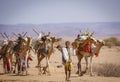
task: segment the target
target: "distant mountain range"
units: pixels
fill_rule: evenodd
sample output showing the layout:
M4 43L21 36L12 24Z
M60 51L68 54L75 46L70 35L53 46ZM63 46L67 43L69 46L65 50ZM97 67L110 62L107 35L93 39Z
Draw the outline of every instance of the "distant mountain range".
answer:
M39 32L41 32L41 31L46 33L50 31L52 35L57 36L67 36L71 37L70 36L74 37L75 36L80 32L80 30L84 32L86 31L95 32L95 36L103 36L101 37L108 36L120 36L120 22L100 22L96 23L67 23L51 24L22 24L10 25L0 24L0 32L2 33L6 32L8 35L13 36L12 32L16 33L16 34L24 32L28 32L28 34L26 35L37 36L33 31L32 28L33 30L33 28ZM2 37L1 34L0 37Z

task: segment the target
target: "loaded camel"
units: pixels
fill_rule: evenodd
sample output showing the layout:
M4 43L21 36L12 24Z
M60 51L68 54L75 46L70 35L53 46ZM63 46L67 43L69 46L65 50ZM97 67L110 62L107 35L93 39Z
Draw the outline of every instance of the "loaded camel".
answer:
M48 74L50 75L49 65L49 61L51 56L54 51L54 43L59 41L61 39L57 39L54 37L50 37L50 39L46 39L45 41L46 42L41 45L45 45L43 48L39 48L37 55L38 53L38 62L39 74L42 74L41 66L41 62L45 57L46 59L46 63L47 61L46 65L47 66L43 68L43 71L45 72L42 72L46 74L47 71L46 70L48 67ZM49 47L48 48L47 53L46 50L45 46ZM46 44L46 43L47 43L48 44Z
M18 70L18 75L22 72L20 71L24 71L25 69L26 72L26 76L28 74L27 67L27 62L28 55L30 51L31 47L32 39L31 37L27 37L27 39L26 41L23 37L26 35L24 33L24 36L20 35L19 36L17 42L17 43L14 48L14 52L16 57L16 61L15 68L17 64ZM22 65L23 63L26 67L24 70L23 68L22 70Z
M8 35L5 32L4 35L2 33L1 34L5 40L3 41L3 44L0 51L1 59L3 58L3 69L4 69L4 73L8 73L11 72L12 55L13 56L13 47L14 47L14 42L12 40L9 39ZM4 36L5 35L5 36Z
M79 75L80 76L82 76L85 72L86 74L86 72L88 69L88 57L90 57L90 75L92 76L93 75L92 70L92 59L95 54L97 57L100 50L104 44L104 41L100 40L97 40L97 41L92 37L93 33L89 34L87 34L87 37L85 34L86 39L84 40L80 40L82 39L77 40L77 39L72 43L73 49L76 49L76 53L78 60L78 71L77 71ZM85 58L86 63L86 67L85 71L82 71L81 69L82 65L81 67L81 61L84 56Z
M38 33L34 28L33 30L38 36L38 37L33 46L34 50L35 48L35 53L37 54L38 64L37 66L39 70L39 75L48 73L50 76L49 63L50 57L54 51L54 43L60 41L61 39L62 38L58 38L58 39L54 37L50 37L50 33L49 31L47 35L44 34L46 33L39 34L41 33ZM46 67L43 67L43 72L42 69L41 62L45 57L46 59ZM46 70L48 67L48 71Z

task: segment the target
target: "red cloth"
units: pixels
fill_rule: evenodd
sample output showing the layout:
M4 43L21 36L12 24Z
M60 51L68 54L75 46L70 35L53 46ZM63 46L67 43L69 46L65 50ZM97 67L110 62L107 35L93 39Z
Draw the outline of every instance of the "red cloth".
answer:
M79 39L80 35L80 34L78 34L77 36Z
M7 71L10 71L10 62L9 61L6 63L7 67Z
M79 51L82 51L90 53L90 42L88 42L85 46L81 47L78 48Z
M32 62L32 58L29 56L27 59L27 61L28 63L30 59Z
M99 55L98 51L96 54L95 52L96 57L100 56Z
M83 47L77 47L79 48L75 51L83 51L89 53L91 52L90 45L90 41ZM97 52L95 54L97 58L99 56L99 52Z

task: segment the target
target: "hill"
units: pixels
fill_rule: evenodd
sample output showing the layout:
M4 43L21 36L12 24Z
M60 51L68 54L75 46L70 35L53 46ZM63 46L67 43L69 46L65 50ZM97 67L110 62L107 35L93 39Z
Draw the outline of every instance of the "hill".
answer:
M10 35L12 34L12 32L18 33L27 32L28 32L28 35L36 36L36 35L32 30L33 28L37 30L39 32L43 31L44 32L46 33L50 31L53 34L51 35L60 36L70 36L68 37L72 36L72 37L76 36L79 32L80 30L85 31L87 30L91 32L95 32L95 36L105 37L106 36L120 36L120 22L99 22L97 23L66 23L50 24L24 24L8 25L0 24L0 32L4 33L5 32Z

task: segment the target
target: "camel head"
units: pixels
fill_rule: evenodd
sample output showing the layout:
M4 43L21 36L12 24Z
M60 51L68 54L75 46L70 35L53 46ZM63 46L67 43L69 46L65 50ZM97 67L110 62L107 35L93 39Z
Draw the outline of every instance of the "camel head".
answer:
M79 47L79 41L75 41L71 43L71 44L74 50L75 49L78 47Z
M60 38L52 37L50 38L52 42L53 43L63 40Z
M97 40L97 43L103 46L104 44L105 46L105 42L102 40Z
M57 45L56 48L61 51L62 46L61 45Z

